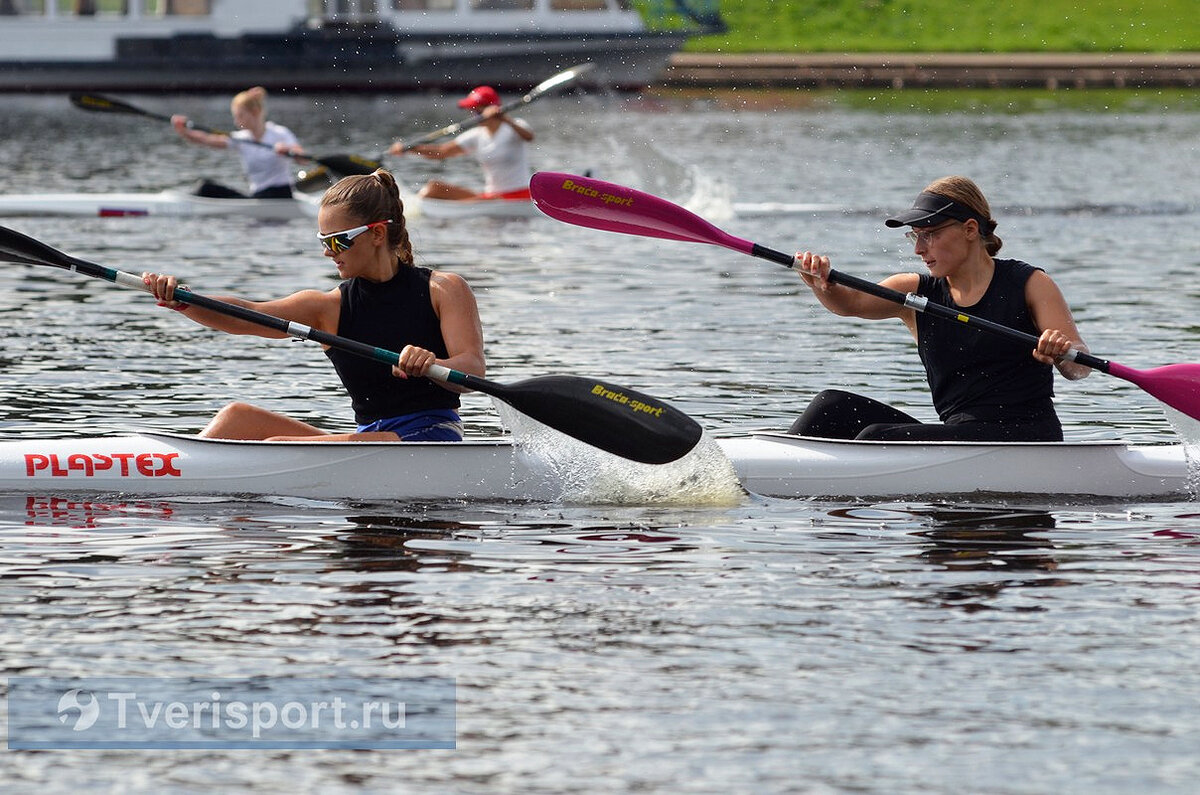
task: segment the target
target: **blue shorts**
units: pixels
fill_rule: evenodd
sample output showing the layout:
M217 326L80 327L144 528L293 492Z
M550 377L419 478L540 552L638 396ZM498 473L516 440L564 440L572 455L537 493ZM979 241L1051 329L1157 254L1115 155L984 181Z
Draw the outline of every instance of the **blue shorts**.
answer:
M380 420L367 424L362 424L357 427L357 432L390 431L395 433L404 441L460 441L464 438L461 420L458 414L451 410L430 410Z

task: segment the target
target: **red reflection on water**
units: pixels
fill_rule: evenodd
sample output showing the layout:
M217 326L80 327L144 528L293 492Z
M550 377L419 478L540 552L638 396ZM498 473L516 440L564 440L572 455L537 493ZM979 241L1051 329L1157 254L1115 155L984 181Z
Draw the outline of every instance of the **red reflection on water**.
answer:
M26 499L26 525L83 528L97 528L102 520L118 515L124 516L135 515L159 519L167 519L173 516L174 510L167 504L143 502L114 502L78 501L59 497L30 495Z

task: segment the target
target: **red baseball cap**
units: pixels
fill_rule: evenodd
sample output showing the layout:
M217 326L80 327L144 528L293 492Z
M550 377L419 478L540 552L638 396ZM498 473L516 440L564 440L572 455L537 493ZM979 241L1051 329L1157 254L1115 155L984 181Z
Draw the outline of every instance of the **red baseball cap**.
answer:
M463 99L458 102L459 107L470 109L478 109L493 105L500 105L500 100L498 94L492 87L484 85L475 88Z

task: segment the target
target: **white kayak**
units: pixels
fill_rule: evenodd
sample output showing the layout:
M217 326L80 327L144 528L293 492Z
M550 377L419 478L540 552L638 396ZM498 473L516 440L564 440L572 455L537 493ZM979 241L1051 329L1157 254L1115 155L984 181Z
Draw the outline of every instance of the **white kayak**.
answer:
M670 479L677 472L681 483L697 481L695 458L704 469L732 468L745 492L781 498L1007 494L1012 495L1091 495L1105 497L1190 497L1189 471L1182 444L1138 445L1104 441L1053 443L943 443L832 441L765 431L705 441L682 461L656 467L614 459L608 469L587 467L582 474L552 463L506 438L448 442L269 442L213 440L179 434L143 432L121 436L15 440L0 442L0 492L32 494L100 493L145 496L194 495L237 495L345 499L440 501L451 499L560 501L583 493L583 501L607 501L604 490L578 491L580 477L607 481L661 478L664 495L677 491ZM715 450L715 463L699 451L706 446Z
M99 217L159 216L186 217L218 215L273 220L316 217L320 197L297 192L291 199L216 198L202 197L185 191L172 189L158 192L102 193L59 193L12 195L0 195L0 216L54 216Z
M158 192L100 193L57 193L0 195L0 217L37 216L110 217L162 216L183 217L218 215L273 220L316 217L321 195L296 192L292 199L211 198L198 196L185 191L170 189ZM481 217L508 218L533 218L541 215L531 200L509 199L442 200L421 198L414 194L403 194L405 216L409 218L451 219Z

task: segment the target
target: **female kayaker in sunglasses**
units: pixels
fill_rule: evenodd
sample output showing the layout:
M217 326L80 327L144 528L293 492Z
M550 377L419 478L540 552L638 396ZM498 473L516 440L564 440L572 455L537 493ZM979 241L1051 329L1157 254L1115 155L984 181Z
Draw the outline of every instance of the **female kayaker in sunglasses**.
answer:
M791 429L791 433L830 438L938 441L1062 441L1062 428L1053 405L1053 367L1070 381L1086 377L1091 369L1061 358L1071 348L1087 352L1065 299L1054 281L1041 269L1018 260L995 258L1002 245L987 201L973 181L955 175L934 181L918 196L912 208L886 221L887 227L912 227L906 235L929 272L895 274L879 283L901 293L909 293L1039 337L1036 350L965 324L956 323L829 281L830 259L807 251L796 254L796 270L820 302L834 314L870 319L899 318L914 336L941 423L925 423L876 400L840 390L827 390L817 395Z
M415 265L396 182L388 171L379 170L372 174L346 177L325 192L318 214L318 239L344 281L331 291L304 290L276 300L254 301L221 295L221 300L384 349L399 351L399 363L393 367L329 347L325 351L351 398L357 427L353 432L331 433L293 418L239 401L223 407L202 432L202 436L227 439L298 441L330 440L391 441L461 441L458 388L422 378L434 363L483 378L485 371L482 329L475 298L468 284L458 275ZM199 324L230 333L285 339L288 334L173 300L177 277L146 272L143 277L162 305L179 310Z

